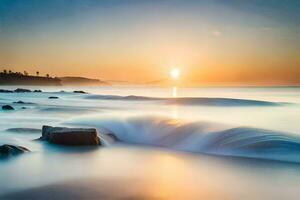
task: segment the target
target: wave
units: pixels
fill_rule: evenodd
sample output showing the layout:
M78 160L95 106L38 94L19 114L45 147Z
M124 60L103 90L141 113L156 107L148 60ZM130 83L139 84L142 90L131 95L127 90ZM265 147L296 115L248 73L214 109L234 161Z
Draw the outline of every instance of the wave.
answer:
M194 105L215 106L282 106L286 104L286 103L275 102L265 101L255 100L243 99L223 98L219 98L197 97L189 97L167 98L160 98L152 97L138 96L132 95L128 96L108 95L90 95L85 97L85 99L98 100L114 100L135 101L158 101L165 104L187 105Z
M89 95L84 98L86 99L103 100L135 100L139 101L144 100L162 100L165 98L148 97L143 96L139 96L131 95L127 96L111 95Z
M100 133L111 140L118 140L122 142L151 145L178 150L218 155L235 156L253 158L268 159L281 161L300 162L300 138L291 133L248 127L226 127L222 125L213 123L203 122L185 123L180 121L158 117L144 117L142 118L116 119L83 119L72 121L72 123L95 127L99 129Z
M92 109L86 108L82 108L70 107L66 107L60 106L62 107L48 107L39 109L40 112L45 112L50 113L48 112L53 112L57 113L55 112L70 113L82 113L92 111Z
M71 114L71 113L78 114L76 113L82 114L92 112L99 112L99 108L102 109L103 107L81 106L63 105L54 105L56 106L50 105L41 105L37 107L37 109L39 112L48 113L54 113Z

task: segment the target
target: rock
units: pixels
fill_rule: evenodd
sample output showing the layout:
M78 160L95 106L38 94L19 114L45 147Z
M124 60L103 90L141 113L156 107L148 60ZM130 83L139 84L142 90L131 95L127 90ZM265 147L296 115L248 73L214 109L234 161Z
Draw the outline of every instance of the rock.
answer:
M19 104L25 104L25 102L21 101L16 101L18 102L14 102L12 103Z
M21 109L28 109L25 107L21 107Z
M42 90L35 90L32 92L42 92Z
M7 157L12 155L16 155L27 152L31 152L26 148L21 146L18 146L5 144L1 146L0 147L0 157Z
M32 91L28 89L18 88L15 90L13 91L19 93L28 92L32 92Z
M17 101L12 103L16 104L35 104L31 102L30 102Z
M84 91L73 91L73 93L77 93L86 94L86 92Z
M8 128L10 129L6 129L5 131L15 133L41 133L42 131L41 129L29 128Z
M47 98L51 99L58 99L60 97L53 96L51 96Z
M0 89L0 93L12 93L14 92L10 90Z
M3 105L2 108L2 110L14 110L14 108L12 106L8 105Z
M43 126L42 131L42 135L41 140L45 140L51 143L65 145L100 145L100 139L98 136L97 130L93 128L73 128L61 127Z

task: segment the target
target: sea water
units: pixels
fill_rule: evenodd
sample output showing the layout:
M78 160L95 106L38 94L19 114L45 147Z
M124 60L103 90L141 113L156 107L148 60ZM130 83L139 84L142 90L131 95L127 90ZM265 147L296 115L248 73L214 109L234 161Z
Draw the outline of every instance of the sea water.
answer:
M197 199L201 198L214 199L298 199L300 194L298 187L300 180L300 128L299 124L300 116L300 88L296 87L236 87L168 88L132 86L80 87L33 87L17 86L22 88L41 89L43 93L0 93L0 105L8 104L14 106L15 111L0 111L0 144L12 144L24 146L32 151L16 157L0 160L0 195L53 184L75 180L102 180L110 183L115 187L125 185L118 198L137 195L160 199ZM105 145L99 148L83 147L66 147L49 144L34 140L42 135L39 130L44 125L76 127L97 127ZM114 197L114 191L109 188L101 192ZM87 94L73 93L74 90L84 90ZM36 131L28 131L13 128L30 128ZM6 89L16 89L16 86L0 87ZM113 134L114 138L105 137L107 133ZM59 99L48 99L49 96L57 96ZM24 104L12 103L23 100ZM94 187L100 184L96 181Z

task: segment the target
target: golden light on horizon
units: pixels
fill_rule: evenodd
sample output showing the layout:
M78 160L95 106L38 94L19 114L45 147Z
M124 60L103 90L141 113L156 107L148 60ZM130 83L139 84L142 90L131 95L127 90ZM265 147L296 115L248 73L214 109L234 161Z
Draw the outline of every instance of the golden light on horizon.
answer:
M177 87L175 86L173 87L172 88L172 95L175 99L177 96Z
M180 75L180 70L178 68L174 68L170 71L170 75L172 79L178 79Z

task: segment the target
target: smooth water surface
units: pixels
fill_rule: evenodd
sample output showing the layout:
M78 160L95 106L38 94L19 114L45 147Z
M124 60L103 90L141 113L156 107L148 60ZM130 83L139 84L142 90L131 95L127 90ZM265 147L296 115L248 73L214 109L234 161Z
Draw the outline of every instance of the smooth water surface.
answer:
M298 123L300 119L300 88L295 87L269 88L257 88L253 87L243 88L176 88L176 95L173 88L124 86L96 87L26 87L18 86L23 88L42 89L44 93L0 93L0 105L8 104L14 106L15 111L0 111L0 144L14 144L23 146L33 151L16 157L0 160L0 195L9 195L24 191L38 192L49 185L62 184L60 188L78 188L77 184L82 183L89 192L80 194L84 196L103 195L108 198L189 199L298 199L300 193L297 186L300 182L299 159L300 151L300 127ZM33 140L41 136L41 125L51 125L75 127L96 127L102 136L105 146L101 147L64 147ZM72 93L73 90L85 90L88 94ZM107 137L106 133L113 133L118 141ZM48 99L49 96L56 96L60 99ZM12 103L20 100L26 103L22 104ZM120 191L117 195L112 188L116 188ZM1 89L16 89L12 86ZM20 129L10 128L29 128L32 130Z

